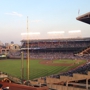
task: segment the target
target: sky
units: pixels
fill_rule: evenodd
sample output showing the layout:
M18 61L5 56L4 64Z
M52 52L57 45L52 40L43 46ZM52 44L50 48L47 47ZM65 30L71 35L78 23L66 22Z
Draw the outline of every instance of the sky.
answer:
M65 32L63 37L68 37L68 32L72 30L81 30L81 33L80 33L82 37L90 37L90 26L87 24L76 20L76 16L77 17L80 15L84 14L88 12L90 12L90 0L0 0L0 41L4 43L11 43L12 40L15 44L21 44L21 41L23 38L21 34L22 33L26 33L27 31L27 15L28 17L28 32L40 32L40 34L39 36L35 35L33 35L34 38L45 39L50 38L50 36L46 33L48 32L59 31L63 31ZM61 38L60 36L59 34L59 38ZM79 10L79 15L78 13Z

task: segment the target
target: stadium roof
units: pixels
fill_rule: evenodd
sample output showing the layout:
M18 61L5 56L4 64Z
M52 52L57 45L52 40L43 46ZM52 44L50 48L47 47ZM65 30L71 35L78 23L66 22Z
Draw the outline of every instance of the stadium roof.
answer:
M77 17L76 19L85 23L90 24L90 12L87 13Z
M60 41L60 42L73 41L90 41L90 37L85 37L87 38L72 38L60 39L43 39L33 40L29 40L29 42L56 42ZM21 42L27 42L27 40L21 40Z

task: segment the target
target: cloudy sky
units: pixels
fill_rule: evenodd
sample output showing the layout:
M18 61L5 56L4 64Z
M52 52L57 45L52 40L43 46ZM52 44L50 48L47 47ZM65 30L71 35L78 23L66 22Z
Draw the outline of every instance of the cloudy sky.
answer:
M81 33L82 37L89 37L90 35L90 25L84 23L76 20L77 15L78 17L78 12L79 10L79 15L81 15L85 13L90 12L90 0L0 0L0 41L4 43L10 43L12 41L17 44L21 44L20 42L22 39L21 33L26 33L27 31L27 15L28 17L28 28L29 32L40 32L39 38L49 38L47 34L47 32L58 31L62 31L66 32L64 34L65 38L67 36L69 31L72 30L81 30ZM32 36L35 37L36 37L36 35Z

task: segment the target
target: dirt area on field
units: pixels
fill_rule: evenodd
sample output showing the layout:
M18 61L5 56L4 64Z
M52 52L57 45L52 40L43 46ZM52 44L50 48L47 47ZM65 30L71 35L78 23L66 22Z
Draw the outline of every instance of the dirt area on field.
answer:
M53 60L44 60L39 62L42 64L52 66L73 66L74 64L78 64L78 63L82 61L80 60L76 60L75 63L70 63L72 64L68 63L63 62L65 63L53 63Z

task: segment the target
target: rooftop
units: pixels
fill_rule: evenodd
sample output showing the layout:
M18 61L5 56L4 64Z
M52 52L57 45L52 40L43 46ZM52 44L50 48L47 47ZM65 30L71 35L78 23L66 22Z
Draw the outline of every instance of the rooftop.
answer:
M90 12L86 13L82 15L77 17L76 19L85 23L90 24Z

